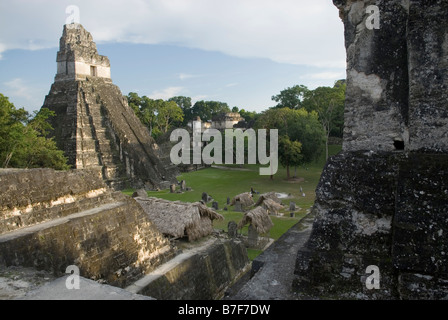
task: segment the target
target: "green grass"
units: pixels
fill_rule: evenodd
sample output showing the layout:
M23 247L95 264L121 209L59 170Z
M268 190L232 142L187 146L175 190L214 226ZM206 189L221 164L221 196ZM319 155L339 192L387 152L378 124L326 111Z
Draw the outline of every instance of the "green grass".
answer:
M193 172L185 173L178 177L178 181L185 180L187 186L193 190L182 193L170 193L168 189L159 191L148 191L149 197L156 197L174 201L179 200L185 202L195 202L200 201L203 192L207 192L219 205L219 213L224 216L225 221L214 221L214 228L218 229L227 230L227 225L229 221L239 222L243 216L243 213L232 211L233 207L228 207L229 211L223 211L228 196L231 200L235 195L249 191L253 188L261 194L272 191L291 194L291 198L282 200L285 206L284 216L280 217L271 216L274 226L271 230L269 236L276 240L303 217L308 209L313 205L315 198L315 192L325 161L323 154L318 162L297 168L297 177L302 181L286 181L286 168L280 167L273 180L268 176L259 176L259 165L243 165L245 171L227 170L215 168L209 168ZM291 218L288 211L290 201L294 201L301 209ZM333 155L341 150L341 146L330 146L328 154ZM124 194L132 195L134 189L125 189ZM255 250L251 250L249 255L254 256L260 254ZM294 168L290 168L290 175L294 176ZM242 230L242 234L247 234L247 227ZM302 187L305 197L300 193L300 187ZM227 167L240 168L234 164ZM258 195L254 195L254 200L258 200Z
M259 255L264 251L260 250L248 248L247 251L249 260L252 261Z

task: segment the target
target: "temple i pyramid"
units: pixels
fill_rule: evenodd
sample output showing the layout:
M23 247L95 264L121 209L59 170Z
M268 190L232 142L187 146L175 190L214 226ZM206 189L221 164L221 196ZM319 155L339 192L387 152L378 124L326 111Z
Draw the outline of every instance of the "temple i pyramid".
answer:
M54 129L53 134L59 148L64 151L70 165L77 169L98 169L108 185L115 188L122 188L129 186L149 189L164 188L174 181L177 170L176 166L170 166L170 161L161 161L162 153L147 129L135 115L118 87L112 83L109 58L99 55L91 34L79 24L68 24L64 26L57 58L57 74L42 108L48 108L57 114L50 121Z

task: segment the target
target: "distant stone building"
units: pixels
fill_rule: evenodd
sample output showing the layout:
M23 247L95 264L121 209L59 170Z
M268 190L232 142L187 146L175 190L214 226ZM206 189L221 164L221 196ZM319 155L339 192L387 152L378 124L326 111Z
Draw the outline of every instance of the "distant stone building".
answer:
M64 25L63 35L60 40L60 48L57 54L57 75L43 106L56 112L56 116L50 120L54 130L53 134L59 148L63 150L74 169L96 168L101 171L104 180L111 186L119 188L127 186L151 188L166 187L176 179L177 167L170 166L170 162L159 160L164 156L156 143L151 137L148 130L135 115L118 87L112 84L109 59L98 54L96 46L91 35L79 24Z
M216 116L212 118L212 127L219 130L232 129L233 129L234 125L238 124L240 121L244 121L244 120L239 113L224 113L226 114L221 114Z
M233 129L236 124L245 120L239 113L225 113L214 116L211 120L202 121L199 116L195 121L201 121L201 130L203 131L207 129L216 129L218 130ZM189 121L188 126L189 128L193 128L193 121Z
M200 122L201 124L200 128L202 132L203 131L206 131L204 130L211 129L212 127L212 122L211 120L205 121L203 122L201 118L198 116L195 120L191 120L188 122L187 127L192 130L194 129L194 127L193 123L196 122Z

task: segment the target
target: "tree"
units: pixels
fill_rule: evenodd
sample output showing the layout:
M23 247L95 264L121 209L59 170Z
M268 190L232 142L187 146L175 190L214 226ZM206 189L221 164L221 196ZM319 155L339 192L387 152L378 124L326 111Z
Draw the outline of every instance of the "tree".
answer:
M270 108L270 109L263 111L257 121L255 126L258 130L259 128L270 129L279 129L279 136L288 135L288 117L290 117L292 113L291 112L292 110L288 108Z
M190 97L181 96L178 96L171 98L167 101L174 101L182 110L184 115L183 116L184 120L183 121L183 125L187 125L188 121L195 120L193 119L192 108L192 102Z
M146 96L140 97L135 93L129 93L127 97L129 104L139 119L149 130L150 135L155 138L161 134L166 133L172 125L180 126L184 118L184 113L178 103L181 103L181 99L183 101L185 108L188 104L188 98L182 97L174 97L179 99L177 99L166 101L159 99L155 100L151 99Z
M48 133L53 128L46 122L49 117L54 115L54 113L45 108L38 112L32 118L23 108L17 109L4 95L0 94L0 162L3 167L29 168L44 167L60 170L68 169L67 160L62 151L58 149L54 140L46 137Z
M211 120L214 116L225 113L229 113L231 111L227 103L216 101L205 101L201 100L196 102L192 108L192 115L194 121L198 116L204 121Z
M246 127L247 128L251 128L255 125L256 121L260 114L259 114L255 111L246 111L245 109L241 109L239 112L241 116L241 117L245 119Z
M278 133L279 137L286 136L292 141L296 141L301 143L301 147L300 151L301 155L300 159L295 159L294 163L295 169L299 165L312 162L316 160L322 152L324 141L324 134L316 112L309 112L303 108L298 110L294 110L289 108L270 108L262 113L259 117L255 125L257 129L263 128L266 129L278 129Z
M163 100L155 100L151 99L144 95L141 99L140 114L140 118L143 124L147 126L149 130L151 136L153 136L153 131L156 124L157 111L159 107L159 105L163 103Z
M137 93L131 92L126 97L128 101L128 105L132 108L137 115L138 115L140 109L141 103L142 105L142 100L138 95Z
M322 152L324 145L325 136L319 121L318 114L315 112L308 112L304 108L297 110L291 110L286 125L290 139L302 142L301 152L303 156L300 165L310 163L318 159Z
M50 110L47 108L42 108L38 111L34 111L34 117L29 120L28 122L28 126L37 131L40 135L44 137L48 137L49 133L53 130L53 128L49 122L47 120L51 117L55 116L55 112Z
M345 91L346 87L345 83L338 81L334 87L319 87L306 93L303 105L309 112L314 111L318 113L320 122L325 133L326 139L325 147L326 153L326 159L328 159L328 140L331 134L337 127L337 132L342 136L343 124L343 117L345 98Z
M302 104L305 94L309 91L307 87L303 85L295 85L297 86L289 87L281 91L277 96L272 96L272 100L278 103L274 108L281 108L300 109L302 106Z
M278 151L279 161L285 168L286 166L287 174L287 179L290 179L290 166L294 166L297 167L301 162L303 158L301 151L302 144L298 141L291 141L287 135L279 137L279 147Z
M157 110L157 124L159 129L162 133L166 133L172 125L179 124L183 121L184 114L181 108L173 101L165 101L159 104Z

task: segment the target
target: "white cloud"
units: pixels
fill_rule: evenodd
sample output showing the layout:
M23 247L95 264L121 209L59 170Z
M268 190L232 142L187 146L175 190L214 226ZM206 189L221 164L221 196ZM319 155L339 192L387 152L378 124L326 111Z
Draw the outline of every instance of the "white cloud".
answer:
M25 80L21 78L15 78L11 80L0 82L0 92L9 97L11 102L13 102L16 107L19 108L23 107L30 112L39 108L42 106L42 97L45 96L46 88L43 90L40 88L38 83L30 82Z
M345 67L345 51L343 45L343 27L338 15L338 11L329 0L226 0L153 0L149 1L135 0L115 0L112 6L107 0L80 0L75 3L80 8L80 21L87 30L91 32L96 42L168 43L200 49L218 51L232 56L266 58L279 62L327 67ZM66 0L58 1L43 0L39 1L24 0L20 1L2 0L0 7L0 42L11 48L35 49L57 46L63 25L67 17L64 9L73 2Z
M228 87L233 87L238 85L238 83L228 83L230 84L226 84L225 87L230 88Z
M8 93L8 94L17 97L30 101L33 99L33 95L31 93L33 90L25 84L25 82L20 78L15 78L15 79L2 83L7 87Z
M181 73L177 75L179 79L183 81L184 80L195 78L202 77L202 75L191 74Z
M173 97L180 95L184 90L184 88L182 87L169 87L159 91L155 91L150 95L148 95L149 98L154 99L158 99L167 100Z

